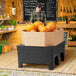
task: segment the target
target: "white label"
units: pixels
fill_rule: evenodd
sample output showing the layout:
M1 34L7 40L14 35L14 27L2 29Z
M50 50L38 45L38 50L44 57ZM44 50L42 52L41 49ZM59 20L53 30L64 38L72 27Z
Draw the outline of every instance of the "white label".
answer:
M15 15L16 13L16 8L12 8L12 15Z

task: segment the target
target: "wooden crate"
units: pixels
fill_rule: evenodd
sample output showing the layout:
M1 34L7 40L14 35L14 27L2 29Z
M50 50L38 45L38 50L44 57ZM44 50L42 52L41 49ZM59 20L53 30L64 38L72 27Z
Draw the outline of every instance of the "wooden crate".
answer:
M76 46L76 41L69 41L68 44L68 46Z

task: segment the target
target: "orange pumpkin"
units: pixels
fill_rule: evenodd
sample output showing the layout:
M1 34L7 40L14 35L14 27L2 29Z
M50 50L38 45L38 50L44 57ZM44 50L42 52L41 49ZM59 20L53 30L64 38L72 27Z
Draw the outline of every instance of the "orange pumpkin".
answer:
M40 30L43 26L44 28L44 25L40 25L39 27L38 25L38 30L40 33Z
M47 27L49 31L53 31L56 30L56 24L53 22L49 22L48 24L47 22Z
M37 31L33 29L34 30L29 31L32 32L37 32Z
M34 25L38 28L38 26L42 25L44 24L40 21L36 21L35 23L34 21Z
M26 31L28 32L34 29L35 30L36 30L36 26L33 24L28 25L26 27Z
M40 28L40 32L48 32L48 30L46 26L44 26Z

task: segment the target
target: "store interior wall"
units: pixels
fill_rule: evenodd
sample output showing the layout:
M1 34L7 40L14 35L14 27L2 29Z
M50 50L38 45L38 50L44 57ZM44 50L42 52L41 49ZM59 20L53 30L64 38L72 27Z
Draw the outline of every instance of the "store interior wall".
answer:
M5 13L5 0L0 0L0 15L4 15Z

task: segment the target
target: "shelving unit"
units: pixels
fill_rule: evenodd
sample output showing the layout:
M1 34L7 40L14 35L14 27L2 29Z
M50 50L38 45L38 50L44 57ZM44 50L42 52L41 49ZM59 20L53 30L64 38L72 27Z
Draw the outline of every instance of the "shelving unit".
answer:
M2 23L0 25L1 25L6 21L10 20L10 18L0 18L0 20Z
M4 34L14 32L17 30L11 30L9 31L0 31L0 34Z
M9 39L9 34L17 31L15 30L11 30L9 31L0 31L0 40L2 40L3 36L4 35L8 36Z
M59 28L63 28L65 30L63 31L68 31L69 33L69 37L73 31L74 32L76 33L75 29L76 31L76 21L70 21L69 24L67 24L64 22L65 23L61 22L57 22L57 23L56 27ZM76 46L76 41L68 41L68 46Z
M10 18L0 18L0 20L5 20L3 21L7 20L10 20Z

